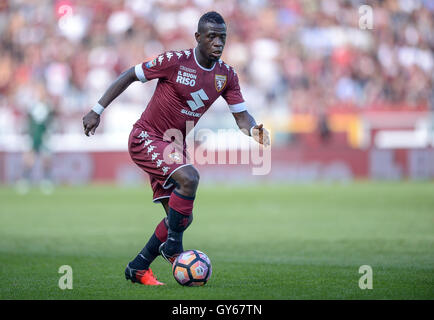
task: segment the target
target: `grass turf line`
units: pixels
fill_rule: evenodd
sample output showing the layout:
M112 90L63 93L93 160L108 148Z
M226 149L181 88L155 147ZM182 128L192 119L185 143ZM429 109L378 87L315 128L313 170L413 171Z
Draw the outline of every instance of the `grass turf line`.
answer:
M169 265L160 257L151 265L158 279L168 284L163 287L147 287L127 282L123 274L126 263L134 257L148 239L163 215L162 207L151 203L150 187L120 188L108 186L64 187L56 189L52 196L44 196L37 189L24 196L16 194L12 188L0 187L0 299L434 299L434 293L434 183L387 183L363 182L343 185L335 184L231 186L201 186L196 197L194 222L185 233L183 246L187 249L198 249L208 254L213 264L213 276L206 286L198 288L183 288L172 277ZM360 265L372 265L374 290L361 290L358 286ZM60 290L58 268L65 264L73 267L73 290Z

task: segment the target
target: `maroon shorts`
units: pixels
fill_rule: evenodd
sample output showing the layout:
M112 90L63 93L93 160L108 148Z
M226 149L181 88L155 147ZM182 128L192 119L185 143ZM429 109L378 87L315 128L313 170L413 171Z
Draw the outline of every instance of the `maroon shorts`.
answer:
M133 161L150 176L150 182L153 192L153 201L156 202L163 198L169 198L175 186L170 179L171 175L177 170L184 166L191 165L188 161L185 143L181 146L175 144L171 141L165 141L161 138L155 136L151 130L147 130L134 126L129 137L129 153Z

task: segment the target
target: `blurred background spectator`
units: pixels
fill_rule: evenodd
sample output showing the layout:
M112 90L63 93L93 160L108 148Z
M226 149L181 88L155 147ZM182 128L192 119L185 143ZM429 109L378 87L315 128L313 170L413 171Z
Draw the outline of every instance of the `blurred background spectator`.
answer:
M47 142L52 131L54 114L52 107L48 103L46 88L41 84L37 84L32 88L34 95L28 99L26 107L27 111L26 127L25 132L31 143L31 149L24 151L22 161L21 174L16 186L18 192L24 194L28 192L32 184L37 181L43 193L47 194L51 194L54 188L52 178L52 154ZM38 161L42 169L40 177L34 177L33 172Z
M330 106L369 107L377 105L420 107L433 106L434 1L430 0L397 0L369 1L374 13L374 25L372 30L360 30L358 8L364 1L325 0L321 1L279 0L111 0L1 0L0 6L0 134L21 134L25 129L26 106L34 94L35 84L44 84L50 104L54 106L57 116L56 133L82 133L81 118L98 99L120 72L166 50L178 50L195 46L194 34L199 17L206 11L215 10L222 14L228 24L228 39L223 59L237 70L240 77L242 91L251 111L257 119L265 118L268 125L273 129L286 128L286 121L294 110L304 110L323 115ZM153 92L154 84L135 83L113 103L112 111L104 115L100 132L129 131L133 123L139 116ZM221 98L201 122L208 127L229 127L235 125L223 102ZM114 107L121 104L123 109Z

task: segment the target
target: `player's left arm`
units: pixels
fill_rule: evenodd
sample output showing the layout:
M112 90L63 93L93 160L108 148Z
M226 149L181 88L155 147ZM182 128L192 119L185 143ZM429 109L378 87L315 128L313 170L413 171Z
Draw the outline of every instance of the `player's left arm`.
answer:
M232 113L238 126L242 132L249 136L252 136L254 140L261 144L265 146L270 146L270 141L269 132L264 128L262 123L258 125L253 117L249 113L246 109L245 111L234 113Z
M239 84L238 76L232 68L228 75L230 78L227 86L222 94L222 96L228 104L229 108L233 115L238 126L243 133L249 136L252 136L254 140L261 144L265 146L270 146L270 139L269 132L264 128L262 123L258 125L253 117L248 113L246 105L242 96Z

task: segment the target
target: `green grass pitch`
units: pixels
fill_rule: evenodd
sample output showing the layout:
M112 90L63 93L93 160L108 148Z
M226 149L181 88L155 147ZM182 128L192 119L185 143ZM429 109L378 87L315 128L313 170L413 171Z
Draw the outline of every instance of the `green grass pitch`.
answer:
M199 187L195 204L194 222L184 234L184 249L200 249L209 255L213 266L213 275L208 284L197 288L182 287L173 279L169 265L160 256L151 266L158 279L168 284L163 287L147 287L127 282L124 277L124 267L143 246L163 216L163 206L151 203L150 187L119 188L112 186L60 187L50 196L44 196L37 188L26 195L18 195L12 188L0 187L0 299L285 299L434 299L434 182L410 182L390 183L360 182L350 184L258 185L248 187L225 185ZM57 284L61 275L57 272L61 265L70 265L73 270L73 290L60 290ZM373 270L373 290L361 290L358 286L360 265L370 265Z

